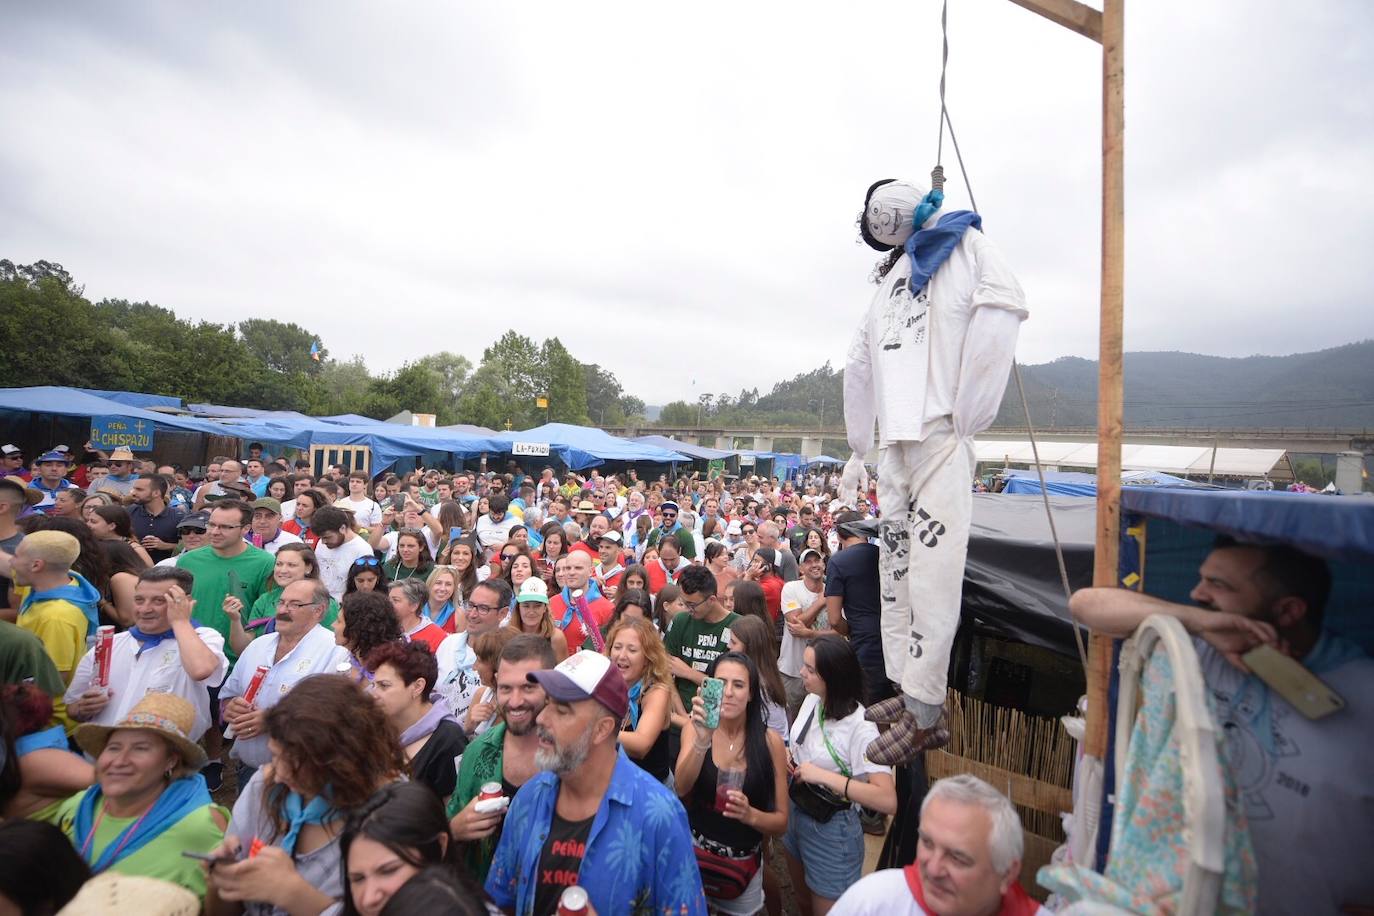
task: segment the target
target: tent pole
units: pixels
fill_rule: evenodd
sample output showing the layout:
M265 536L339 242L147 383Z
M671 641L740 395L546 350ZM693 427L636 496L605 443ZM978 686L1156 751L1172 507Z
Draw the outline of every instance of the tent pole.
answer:
M1124 167L1124 0L1105 0L1101 13L1077 0L1010 0L1055 23L1102 44L1102 235L1099 332L1097 507L1093 586L1116 587L1119 583L1121 444L1123 419ZM1110 637L1090 635L1087 686L1088 708L1084 752L1100 759L1105 756L1108 730L1107 704L1114 643Z

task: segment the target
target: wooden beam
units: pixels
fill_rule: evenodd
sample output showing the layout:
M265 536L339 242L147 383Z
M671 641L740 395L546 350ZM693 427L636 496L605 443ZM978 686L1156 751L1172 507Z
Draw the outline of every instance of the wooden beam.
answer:
M1123 409L1124 172L1123 146L1124 126L1124 0L1105 0L1102 22L1103 71L1102 116L1102 238L1099 341L1097 508L1093 585L1099 587L1119 587L1120 486ZM1108 692L1112 653L1112 639L1095 634L1089 639L1088 710L1084 752L1102 759L1106 754L1108 722Z
M1100 43L1103 39L1103 13L1076 0L1010 0L1014 3L1077 33Z

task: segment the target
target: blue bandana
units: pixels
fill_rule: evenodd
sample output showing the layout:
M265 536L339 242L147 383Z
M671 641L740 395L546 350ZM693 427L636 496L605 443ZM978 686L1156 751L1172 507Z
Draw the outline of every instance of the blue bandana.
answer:
M85 856L93 872L98 873L145 846L192 812L213 802L204 779L198 772L172 782L158 797L148 812L124 830L106 846L99 857L94 857L92 839L95 823L95 814L102 801L102 791L98 784L87 790L78 804L73 825L75 841L78 849L85 848Z
M911 262L910 289L914 295L925 287L933 275L952 253L969 228L981 229L981 216L973 211L954 211L942 217L935 226L928 229L917 229L905 242L904 249ZM918 209L914 222L918 227L924 222Z
M329 790L327 786L326 790L306 804L298 793L291 792L286 795L284 812L289 822L287 832L276 845L282 849L289 855L293 855L300 831L307 824L320 824L339 817L328 798Z

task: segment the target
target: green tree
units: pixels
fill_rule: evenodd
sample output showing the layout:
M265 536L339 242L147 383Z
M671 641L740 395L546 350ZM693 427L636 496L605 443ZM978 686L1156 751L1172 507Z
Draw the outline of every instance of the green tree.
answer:
M104 388L129 387L135 379L119 340L112 339L87 300L74 291L71 282L50 274L31 279L27 268L17 268L7 261L0 263L0 353L0 385L11 387L50 385Z
M575 360L556 336L544 341L540 351L540 364L543 386L538 393L547 396L549 400L547 415L550 422L559 422L577 425L589 425L586 385L582 364Z
M311 412L321 416L348 413L361 413L372 378L361 355L354 355L349 361L330 360L324 364L315 379Z
M250 319L238 323L238 331L247 349L270 369L284 373L298 372L313 374L319 372L329 352L322 345L319 352L320 361L311 358L311 346L319 340L314 333L293 323L285 323L272 319Z
M494 366L484 362L470 378L457 404L458 422L476 425L498 430L505 430L508 419L515 429L517 418L510 413L514 403L509 393L508 381Z
M442 351L422 357L417 364L438 373L441 379L441 386L456 410L456 405L473 369L471 362L466 356L448 351Z
M679 400L671 402L663 407L658 422L660 426L679 427L695 426L697 418L697 407L684 401Z
M646 406L644 401L640 398L633 395L626 394L621 396L620 401L620 407L623 414L626 419L638 418L642 419L645 413Z
M535 396L540 394L544 376L539 349L531 339L514 331L508 331L483 352L482 366L491 368L502 380L504 394L511 399L513 409L524 411L532 410Z

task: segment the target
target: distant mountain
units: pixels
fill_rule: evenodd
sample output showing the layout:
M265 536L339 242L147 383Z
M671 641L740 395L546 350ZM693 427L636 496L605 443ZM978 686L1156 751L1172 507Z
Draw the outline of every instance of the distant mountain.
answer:
M1374 427L1374 341L1364 341L1326 350L1285 356L1218 357L1178 352L1128 352L1124 359L1125 424L1129 427L1263 428ZM1021 374L1036 427L1090 427L1096 424L1097 362L1068 356L1043 365L1023 366ZM996 420L998 426L1024 425L1024 414L1013 378Z
M1374 428L1374 341L1367 340L1321 351L1281 356L1220 357L1178 352L1128 352L1124 359L1124 419L1127 427L1258 428ZM843 373L827 365L778 383L764 396L755 389L733 398L721 394L706 410L702 422L719 427L773 426L797 428L820 425L833 429L842 427ZM1094 427L1096 423L1097 361L1067 357L1043 364L1020 367L1033 420L1038 429ZM1013 377L1009 383L995 425L1024 428L1025 418ZM663 425L698 425L698 405L678 402L663 406Z

